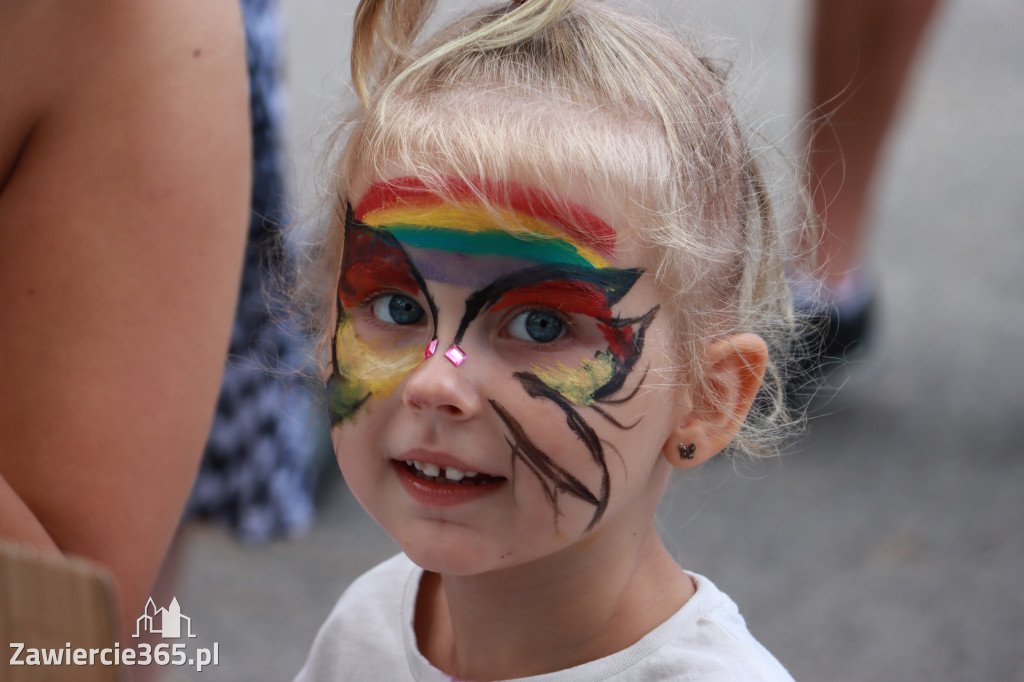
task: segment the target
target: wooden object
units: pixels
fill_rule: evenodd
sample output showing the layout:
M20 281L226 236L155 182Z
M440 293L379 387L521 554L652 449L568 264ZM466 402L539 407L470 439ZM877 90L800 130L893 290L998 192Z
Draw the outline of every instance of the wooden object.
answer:
M31 548L0 540L0 648L0 679L4 682L55 682L59 681L92 682L121 682L120 666L100 664L98 651L92 665L68 664L68 655L73 662L77 650L85 650L86 661L90 650L114 649L117 636L113 582L106 570L90 562L39 551ZM44 649L51 660L49 665L11 665L12 655L28 663L34 648L36 659L42 662ZM12 643L25 645L20 654ZM57 654L61 656L59 666L52 662ZM107 659L113 661L113 654L108 652Z

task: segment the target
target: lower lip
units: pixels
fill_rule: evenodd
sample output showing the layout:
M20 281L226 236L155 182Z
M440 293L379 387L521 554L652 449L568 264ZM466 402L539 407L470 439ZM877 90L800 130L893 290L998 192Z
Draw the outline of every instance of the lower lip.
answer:
M497 492L507 481L503 480L481 485L462 485L454 483L437 483L420 478L411 473L404 462L394 461L392 463L405 490L415 501L425 506L440 507L451 507L471 502L482 498Z

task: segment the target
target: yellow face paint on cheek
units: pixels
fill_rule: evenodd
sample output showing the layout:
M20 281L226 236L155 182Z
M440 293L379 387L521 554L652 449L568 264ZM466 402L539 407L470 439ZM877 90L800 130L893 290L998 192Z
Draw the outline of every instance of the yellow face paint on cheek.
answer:
M584 358L577 368L570 367L561 362L557 362L554 367L533 366L531 370L540 381L576 405L583 406L593 404L595 392L610 381L615 372L615 360L611 353L602 351L596 354L594 358Z
M391 394L423 359L423 349L414 346L391 350L377 346L370 347L356 335L353 320L342 312L343 317L339 322L335 338L335 359L337 371L328 384L330 415L334 425L351 418L369 398L382 398Z

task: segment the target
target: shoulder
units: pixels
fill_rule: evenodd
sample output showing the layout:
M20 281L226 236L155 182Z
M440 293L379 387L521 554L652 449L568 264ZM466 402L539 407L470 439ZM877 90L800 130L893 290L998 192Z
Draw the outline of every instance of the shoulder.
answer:
M664 681L685 682L794 682L785 669L749 632L734 602L705 577L690 573L697 589L693 597L666 621L629 648L607 657L566 670L524 679L530 682L649 682Z
M405 631L422 570L410 561L403 553L380 564L358 578L343 594L316 636L308 658L296 681L383 679L382 674L406 669Z
M369 627L379 630L386 630L388 635L400 636L402 624L402 609L408 597L415 598L415 588L423 571L403 554L399 554L378 565L355 580L341 596L321 630L321 634L337 634L353 629L364 631Z
M9 40L1 47L5 51L21 50L40 59L33 63L18 59L15 71L25 72L37 68L50 71L56 77L58 65L71 72L82 71L80 64L65 60L71 55L87 59L122 49L135 49L141 51L156 51L179 42L189 42L204 35L231 41L230 31L241 26L241 8L238 0L148 0L144 4L133 0L91 0L85 3L74 0L5 0L0 6L0 32ZM63 42L39 44L40 38L61 38Z
M696 574L690 574L697 588L695 595L662 627L667 629L664 642L645 664L651 668L650 672L645 672L644 679L720 681L743 680L770 682L792 682L792 677L767 649L752 636L735 603L706 577Z
M141 3L130 0L98 0L87 2L72 0L6 0L0 6L0 90L9 95L0 106L0 184L17 157L22 142L63 113L89 117L97 102L103 105L96 110L109 118L113 112L120 121L132 120L131 112L140 109L129 102L149 93L182 92L217 84L224 88L234 87L244 71L244 39L238 0L149 0ZM118 93L132 96L113 106L107 97ZM188 68L188 61L202 62L201 67Z
M0 320L0 357L5 359L4 391L0 398L0 476L33 518L29 519L38 542L106 564L115 575L125 623L132 622L141 608L181 514L209 428L229 336L248 221L250 149L249 109L242 21L238 0L0 0L0 242Z

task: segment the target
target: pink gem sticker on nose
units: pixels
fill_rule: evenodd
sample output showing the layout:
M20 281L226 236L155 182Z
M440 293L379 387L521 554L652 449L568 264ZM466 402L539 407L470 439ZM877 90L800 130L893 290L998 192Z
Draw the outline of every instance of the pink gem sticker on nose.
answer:
M426 359L434 355L436 351L438 344L438 339L434 338L428 345L425 349L423 354L423 358Z
M451 363L457 367L465 361L467 355L457 344L453 344L445 353L444 355Z

